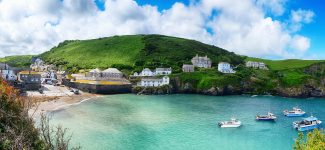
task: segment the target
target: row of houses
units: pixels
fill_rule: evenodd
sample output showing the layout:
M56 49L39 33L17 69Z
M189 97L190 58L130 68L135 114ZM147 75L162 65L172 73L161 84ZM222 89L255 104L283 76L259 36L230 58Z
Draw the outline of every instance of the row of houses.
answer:
M157 68L153 71L147 68L145 68L139 73L135 72L132 76L139 77L143 77L139 83L138 82L138 86L142 86L145 87L149 86L154 87L166 85L170 84L169 83L169 77L165 76L161 78L149 78L147 77L152 77L158 75L168 75L172 73L172 68ZM211 59L206 56L202 57L198 55L197 55L191 59L192 64L183 64L182 69L183 72L193 72L195 71L195 67L204 68L211 68L212 64L212 63ZM236 72L232 67L230 63L224 62L219 62L218 65L218 71L227 74L237 73ZM267 69L265 63L261 62L255 62L249 61L247 62L246 63L246 67L250 67L260 69Z
M191 62L193 63L191 64L183 64L182 68L183 72L193 72L195 71L195 67L204 68L211 68L212 64L212 63L211 59L206 56L205 57L201 57L197 55L196 56L192 58ZM220 62L218 65L218 71L219 71L223 73L235 73L235 72L229 63L225 62Z
M172 69L171 67L169 68L157 68L152 71L148 68L143 69L140 73L135 72L133 75L133 76L138 77L153 76L164 75L168 75L172 73Z
M183 72L193 72L195 71L195 67L204 68L211 68L212 61L206 56L204 58L197 55L191 59L192 64L183 64L182 69ZM236 72L232 67L230 63L224 62L219 62L218 65L218 71L224 73L234 73ZM266 70L268 69L265 63L261 62L248 61L247 63L246 61L246 67L249 67L258 69L262 69Z
M268 69L265 63L261 62L247 61L246 63L246 67L249 67L254 68L267 70Z
M96 68L97 69L90 70L89 73L86 73L85 77L96 78L100 79L115 78L119 79L123 78L123 73L117 69L115 68L109 68L105 70L101 71L100 69Z

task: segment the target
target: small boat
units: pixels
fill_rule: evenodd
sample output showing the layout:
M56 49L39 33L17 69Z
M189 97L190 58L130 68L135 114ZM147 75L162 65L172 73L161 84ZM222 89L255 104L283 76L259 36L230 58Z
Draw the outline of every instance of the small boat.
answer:
M318 118L311 116L307 118L305 118L301 121L299 121L293 122L293 127L299 131L307 131L315 129L320 127L322 122L323 121L318 120Z
M222 128L236 128L240 126L241 126L241 121L238 120L234 118L230 118L232 119L229 121L223 121L218 123L218 125Z
M268 114L266 115L258 115L256 116L256 120L261 121L274 121L277 117L272 113L268 112Z
M283 111L284 115L288 117L298 117L306 115L305 114L305 112L300 109L296 107L293 107L293 110L288 111L288 110Z

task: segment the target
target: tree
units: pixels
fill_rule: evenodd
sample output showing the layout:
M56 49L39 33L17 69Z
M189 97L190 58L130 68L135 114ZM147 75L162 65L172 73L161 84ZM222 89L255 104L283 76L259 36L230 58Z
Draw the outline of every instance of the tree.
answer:
M306 138L303 133L299 133L298 137L295 141L294 148L296 150L324 150L325 148L325 137L324 130L318 131L320 130L316 129L312 132L307 133L307 134Z

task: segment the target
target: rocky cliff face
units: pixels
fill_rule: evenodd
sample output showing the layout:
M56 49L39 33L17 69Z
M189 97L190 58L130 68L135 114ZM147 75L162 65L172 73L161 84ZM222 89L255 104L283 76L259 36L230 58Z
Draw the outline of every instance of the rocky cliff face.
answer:
M150 94L173 94L177 93L190 94L199 94L219 96L230 95L252 94L261 95L268 95L268 94L281 96L286 97L305 98L310 97L314 97L325 98L325 63L321 63L310 66L302 70L307 74L310 75L310 79L298 86L291 87L287 87L283 86L276 80L272 84L271 88L264 86L256 86L253 82L259 79L252 77L247 80L242 81L236 85L229 85L218 87L214 86L204 89L196 88L194 83L188 82L183 82L177 77L171 78L170 86L159 87L153 88L133 88L133 93Z
M269 94L281 96L286 97L305 98L310 97L316 97L325 98L325 87L323 86L318 86L307 84L303 85L300 87L276 87L275 89L267 91L259 90L253 87L250 87L245 84L247 83L242 83L242 87L238 88L239 87L234 87L230 85L222 87L210 87L212 88L202 90L194 88L192 84L187 82L188 83L181 83L177 78L173 80L171 88L172 93L192 93L208 95L220 96L229 95L252 94L260 94L264 95ZM325 79L322 80L322 85L325 85Z

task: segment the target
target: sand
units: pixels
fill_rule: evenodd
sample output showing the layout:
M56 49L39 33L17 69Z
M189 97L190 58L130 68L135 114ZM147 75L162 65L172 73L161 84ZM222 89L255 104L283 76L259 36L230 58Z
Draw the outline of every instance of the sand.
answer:
M33 118L38 118L42 113L46 114L45 113L61 109L63 109L72 105L80 104L81 103L87 100L97 97L101 97L102 95L93 94L87 93L82 92L82 91L77 95L69 91L68 88L64 87L58 87L47 85L46 84L46 88L51 90L46 91L45 90L43 94L41 94L37 92L28 92L27 94L27 98L29 98L33 100L33 106L29 111L29 115Z

